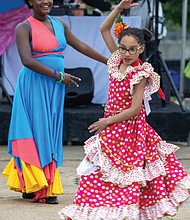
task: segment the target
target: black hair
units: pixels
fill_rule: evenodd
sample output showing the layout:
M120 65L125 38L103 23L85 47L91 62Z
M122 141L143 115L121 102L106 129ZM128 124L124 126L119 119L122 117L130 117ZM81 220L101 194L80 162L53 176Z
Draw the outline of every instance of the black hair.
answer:
M27 8L32 9L32 6L30 5L28 0L24 0L24 3L29 7Z
M152 31L151 33L148 29L144 29L134 28L128 27L127 29L123 30L120 34L119 39L118 37L118 42L119 44L121 40L124 36L128 35L126 36L133 36L137 41L140 45L150 42L152 39Z

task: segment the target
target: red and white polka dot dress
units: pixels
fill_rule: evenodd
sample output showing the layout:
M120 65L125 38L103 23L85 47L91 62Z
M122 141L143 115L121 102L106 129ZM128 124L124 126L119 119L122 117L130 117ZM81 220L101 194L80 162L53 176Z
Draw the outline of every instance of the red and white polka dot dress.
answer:
M86 220L130 220L161 219L165 216L174 216L180 204L189 199L190 178L174 154L178 147L172 144L165 142L146 121L146 113L143 105L138 116L122 122L110 126L97 135L93 136L86 141L84 147L86 156L77 169L78 173L82 176L72 205L66 206L59 213L61 219ZM129 108L131 104L133 91L133 86L141 81L144 77L148 80L145 89L144 98L148 97L159 89L159 76L153 70L152 66L147 63L140 65L138 61L132 66L128 67L125 73L119 73L118 68L121 58L117 50L108 61L108 71L110 75L110 80L108 102L105 108L105 112L104 117L109 117L118 113L125 109Z

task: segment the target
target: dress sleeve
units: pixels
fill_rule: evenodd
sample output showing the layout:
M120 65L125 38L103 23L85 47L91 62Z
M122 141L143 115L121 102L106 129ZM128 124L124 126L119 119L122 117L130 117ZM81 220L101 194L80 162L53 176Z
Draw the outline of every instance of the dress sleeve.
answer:
M134 86L135 85L139 83L140 83L143 78L146 78L146 84L144 93L144 97L149 97L154 93L158 91L160 87L160 77L155 71L154 73L154 69L151 64L150 64L146 62L141 66L141 68L136 71L133 75L130 81L130 91L131 95L133 94Z
M116 50L116 51L112 53L111 57L109 58L107 62L108 72L110 75L117 73L119 69L119 65L121 61L121 56L118 50Z

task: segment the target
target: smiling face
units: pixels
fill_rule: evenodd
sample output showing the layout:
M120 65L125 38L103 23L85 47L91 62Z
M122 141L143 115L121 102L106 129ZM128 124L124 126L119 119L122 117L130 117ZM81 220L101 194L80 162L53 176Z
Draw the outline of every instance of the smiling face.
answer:
M134 36L130 35L124 35L121 40L119 45L119 49L122 59L123 59L123 63L128 66L129 65L133 64L139 57L139 56L144 50L144 45L140 45Z
M49 13L51 10L53 6L53 0L30 0L28 1L29 3L32 7L34 14L35 16L35 14L41 16L49 14Z

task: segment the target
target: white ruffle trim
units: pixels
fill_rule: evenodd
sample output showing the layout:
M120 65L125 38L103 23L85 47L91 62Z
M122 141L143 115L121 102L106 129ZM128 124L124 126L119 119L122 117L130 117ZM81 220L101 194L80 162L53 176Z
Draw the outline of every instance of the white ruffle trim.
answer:
M189 195L190 193L190 177L189 175L187 176L180 181L177 185L176 189L174 190L170 196L170 200L175 208L177 208L178 207L180 203L184 202L185 203L183 204L188 203L190 202L189 198L190 199ZM187 199L188 197L188 201Z
M74 220L125 220L123 219L132 220L137 220L139 215L138 205L132 205L124 207L119 208L103 207L92 208L88 206L80 206L74 205L70 205L68 206L67 206L58 213L59 214L61 219L67 220L68 217Z
M126 75L133 74L131 79L130 82L130 94L133 95L134 85L139 84L142 79L146 77L146 85L144 91L144 101L146 113L148 116L151 111L150 107L149 102L151 99L151 95L159 90L160 86L160 77L155 71L154 73L154 69L150 63L146 62L145 61L142 65L134 66L128 66L125 72L123 73L120 72L119 69L120 62L122 58L118 50L113 53L111 57L108 61L108 72L113 79L119 81L125 80L124 79L128 76Z
M154 73L154 69L150 63L146 62L145 61L142 65L134 66L128 66L125 72L120 74L119 69L120 62L122 58L118 50L116 50L112 55L110 59L109 59L107 63L108 67L108 72L111 76L114 79L120 81L126 78L128 74L133 73L135 73L132 77L130 84L130 91L132 95L133 93L133 87L134 85L139 83L143 78L144 76L147 80L147 82L145 88L145 96L147 97L158 91L160 87L160 77L155 71Z
M190 186L190 176L187 176L181 180L177 185L176 188L171 194L167 200L165 199L163 199L154 206L150 207L148 207L140 213L140 220L149 219L156 219L159 217L163 217L163 216L165 213L170 216L172 216L176 215L177 211L177 210L181 204L182 205L190 203L190 196L189 192Z
M133 75L131 80L130 81L130 92L131 96L133 93L133 89L134 85L138 84L143 80L141 79L145 78L147 79L144 94L144 96L147 97L151 96L151 95L159 90L160 86L160 76L156 73L152 70L154 70L150 63L145 62L137 72L137 73Z
M66 220L70 218L74 220L126 220L154 220L161 219L165 216L163 215L172 216L176 215L179 205L185 204L190 202L190 196L188 190L190 187L190 177L188 176L179 182L172 194L169 198L165 198L159 201L153 206L146 207L146 210L139 210L137 205L131 205L123 207L118 208L102 207L92 208L88 206L83 206L71 205L67 206L61 210L60 209L59 213L61 219Z
M166 163L166 157L172 153L174 153L178 150L180 149L177 145L169 143L168 143L165 141L161 141L157 146L157 148L160 158L163 162L165 165Z
M153 68L149 63L145 62L142 66L140 70L139 70L136 72L138 73L133 75L131 80L130 81L130 94L133 95L134 85L138 84L143 80L141 79L146 78L146 85L144 91L144 103L146 114L147 115L149 115L151 111L150 107L149 102L152 98L151 99L151 95L159 90L160 86L160 76L156 73L155 73Z
M96 172L98 169L102 173L102 177L105 182L111 182L121 187L126 187L124 186L130 185L134 182L138 182L144 186L146 185L146 181L150 181L155 178L161 175L165 177L166 173L165 170L166 156L179 149L176 145L170 144L163 141L157 147L159 153L160 159L146 165L144 169L142 167L138 167L128 172L124 172L113 167L110 160L102 153L99 141L99 135L95 135L88 139L85 143L85 152L86 156L83 160L79 165L77 169L77 175L89 175Z

